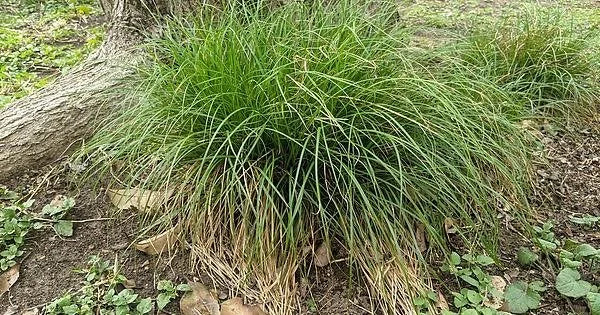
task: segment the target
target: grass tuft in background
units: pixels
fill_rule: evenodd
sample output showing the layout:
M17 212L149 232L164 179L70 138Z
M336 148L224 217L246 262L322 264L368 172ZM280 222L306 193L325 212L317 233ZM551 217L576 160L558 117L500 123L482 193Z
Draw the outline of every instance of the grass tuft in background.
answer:
M549 116L556 115L573 118L589 115L595 110L600 99L598 69L599 57L594 40L598 37L597 31L592 27L576 24L574 19L561 10L555 9L550 10L530 9L517 17L506 21L494 32L487 30L480 30L461 43L462 58L467 66L478 69L478 74L493 81L504 89L514 94L518 101L523 102L530 113Z

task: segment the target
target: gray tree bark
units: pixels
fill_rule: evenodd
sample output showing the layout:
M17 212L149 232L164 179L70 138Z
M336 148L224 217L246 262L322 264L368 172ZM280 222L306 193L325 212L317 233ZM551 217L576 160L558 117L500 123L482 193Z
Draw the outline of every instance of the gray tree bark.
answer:
M152 29L158 16L174 9L170 0L100 0L101 5L108 18L108 29L105 42L80 65L47 87L27 97L16 101L0 111L0 181L29 169L34 169L55 162L65 156L91 135L94 127L94 123L116 109L114 96L105 92L120 84L130 73L131 65L139 61L139 54L135 52L144 38L142 34Z

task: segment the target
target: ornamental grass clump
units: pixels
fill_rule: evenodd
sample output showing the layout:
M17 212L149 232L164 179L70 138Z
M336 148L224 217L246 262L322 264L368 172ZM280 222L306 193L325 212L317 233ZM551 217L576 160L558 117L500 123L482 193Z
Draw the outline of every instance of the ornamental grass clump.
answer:
M600 100L600 89L598 71L600 63L596 39L598 35L594 27L577 23L564 12L556 10L531 9L518 16L517 20L508 19L494 31L485 30L477 31L467 39L459 43L462 58L467 65L477 69L478 74L496 83L504 89L515 94L529 112L545 115L558 115L567 117L588 116L595 111ZM455 46L451 53L456 54Z
M444 249L444 218L451 218L468 225L475 244L493 240L498 205L515 210L514 217L523 217L524 184L528 179L528 146L525 134L506 117L505 112L514 110L511 96L493 83L456 72L451 78L438 78L419 63L406 46L407 32L396 25L394 7L343 2L326 6L293 3L263 11L229 7L219 12L204 12L198 19L170 21L162 37L148 44L149 62L140 68L125 95L124 110L110 119L83 150L95 159L89 179L109 174L121 183L157 191L174 191L169 205L148 220L157 226L177 222L196 259L213 275L215 281L267 302L271 313L289 313L295 308L296 274L312 270L312 254L321 243L329 244L352 268L360 271L362 281L375 294L372 307L388 312L412 313L412 297L427 285L420 275L428 268L416 230L426 231L430 253Z

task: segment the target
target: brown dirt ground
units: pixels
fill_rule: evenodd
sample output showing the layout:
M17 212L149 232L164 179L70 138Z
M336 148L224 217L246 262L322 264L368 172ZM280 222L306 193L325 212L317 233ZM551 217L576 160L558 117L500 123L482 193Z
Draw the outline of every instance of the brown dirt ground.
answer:
M73 196L76 200L76 205L68 217L74 220L90 220L89 222L75 223L73 237L61 238L48 229L36 231L28 237L25 257L21 263L19 279L11 289L9 294L0 298L0 312L11 308L21 311L47 303L69 291L79 289L82 280L81 275L74 273L74 269L85 267L88 258L93 255L98 255L107 260L113 261L117 258L123 274L129 279L135 281L137 292L144 296L156 296L155 283L160 280L168 279L181 284L194 277L186 271L189 270L185 255L177 255L172 259L152 257L129 247L136 239L137 228L135 216L116 218L112 220L97 220L110 217L110 209L104 198L98 196L89 190L74 191L69 189L64 177L57 175L45 180L42 174L38 176L32 175L19 179L14 187L19 187L18 192L26 195L38 185L43 186L34 196L36 203L34 210L40 210L43 205L47 204L57 195Z
M534 188L530 197L530 202L535 214L532 224L540 226L545 222L553 221L556 238L562 242L569 239L582 243L588 243L596 248L600 247L600 233L597 226L587 228L569 221L571 215L587 214L600 217L600 132L587 129L577 130L554 130L547 124L541 127L541 143L544 149L536 159ZM569 315L589 315L584 299L564 299L553 287L560 265L551 258L540 255L541 259L530 268L518 266L516 256L519 247L526 247L535 251L534 246L523 229L515 219L508 217L501 218L499 253L500 265L488 269L489 274L502 276L508 284L520 280L528 281L543 280L548 287L547 291L541 294L542 299L540 308L527 314ZM450 291L458 292L460 285L457 280L442 274L441 279L436 285L451 303ZM584 279L596 284L600 282L600 274L583 271L582 275ZM467 247L458 240L451 240L451 244L459 248Z
M597 226L588 228L572 223L569 216L587 214L594 216L600 216L600 132L587 129L577 130L565 130L545 131L542 140L545 148L544 153L547 163L537 165L536 170L537 179L534 193L531 198L531 202L536 212L538 224L551 220L555 225L554 231L557 239L563 242L569 239L582 243L588 243L596 248L600 247L600 234ZM541 279L550 284L547 292L543 295L542 306L535 314L588 314L585 301L561 298L552 285L555 281L555 267L549 268L549 261L540 266L533 267L529 270L518 270L507 268L519 278L534 280L534 278ZM520 246L532 246L522 238L519 240L507 240L506 244L502 244L505 266L514 265L516 248ZM583 277L593 283L599 283L600 275L596 273L583 272Z
M199 281L211 287L210 277L192 272L195 268L189 263L189 252L177 252L169 257L159 257L149 256L137 250L132 246L138 239L137 215L132 211L131 215L112 216L111 206L104 194L87 189L77 189L69 186L68 171L52 172L46 170L38 173L32 173L4 184L22 195L32 195L36 201L33 210L39 211L57 195L75 197L76 205L69 215L67 219L89 222L75 223L73 236L68 238L60 238L51 230L41 230L32 232L27 239L26 253L20 264L20 277L8 293L0 298L0 314L17 314L33 308L41 309L46 304L68 292L81 288L82 277L72 270L84 267L89 257L93 255L99 255L106 260L118 259L121 273L136 284L135 291L143 297L155 297L158 293L155 289L158 280L168 279L176 283L184 283L188 281ZM306 303L301 305L300 314L368 314L369 305L367 295L355 286L349 284L347 268L344 263L334 263L303 279ZM178 300L174 300L162 314L178 314Z

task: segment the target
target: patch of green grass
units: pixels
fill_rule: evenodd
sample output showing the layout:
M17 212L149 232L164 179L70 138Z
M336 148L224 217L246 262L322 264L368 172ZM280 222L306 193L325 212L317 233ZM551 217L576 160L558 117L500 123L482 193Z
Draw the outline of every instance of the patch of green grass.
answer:
M27 95L46 85L62 72L73 66L83 59L87 54L101 43L104 31L98 22L101 14L94 1L88 0L48 0L46 1L8 1L0 11L0 108L10 102Z
M477 0L448 0L444 1L434 0L405 0L400 2L399 8L400 20L408 26L415 26L421 29L449 29L463 33L468 33L474 27L492 27L507 18L515 18L521 15L524 11L536 9L553 10L557 9L569 11L577 24L595 25L600 21L600 6L595 0L573 0L551 1L527 0L503 1Z
M416 225L423 225L433 251L445 248L443 220L451 217L465 223L475 237L472 243L487 243L496 238L497 204L505 204L515 217L524 217L529 149L526 133L513 123L513 114L522 111L510 92L481 77L474 78L468 71L453 71L451 76L433 73L408 49L409 35L394 22L397 18L395 8L372 10L356 3L343 2L330 6L293 4L270 10L268 14L231 9L218 17L208 13L194 21L172 21L162 37L148 46L151 63L141 69L125 103L130 108L109 122L84 150L97 156L94 170L107 175L114 165L123 166L112 174L128 185L163 191L175 188L175 201L153 222L179 222L196 246L207 248L239 273L239 269L259 278L261 288L291 285L295 271L305 268L303 249L325 241L341 245L351 264L361 271L385 311L412 311L411 295L423 285L414 279L416 270L426 266L415 233Z
M565 115L579 116L588 115L596 110L600 99L599 71L600 55L593 42L598 35L596 30L585 27L577 26L564 11L541 11L537 10L522 14L516 21L509 19L494 31L482 29L458 45L462 47L452 47L450 54L460 53L467 67L475 69L475 73L493 81L505 90L509 91L527 105L530 112L539 113L554 114L558 111Z

